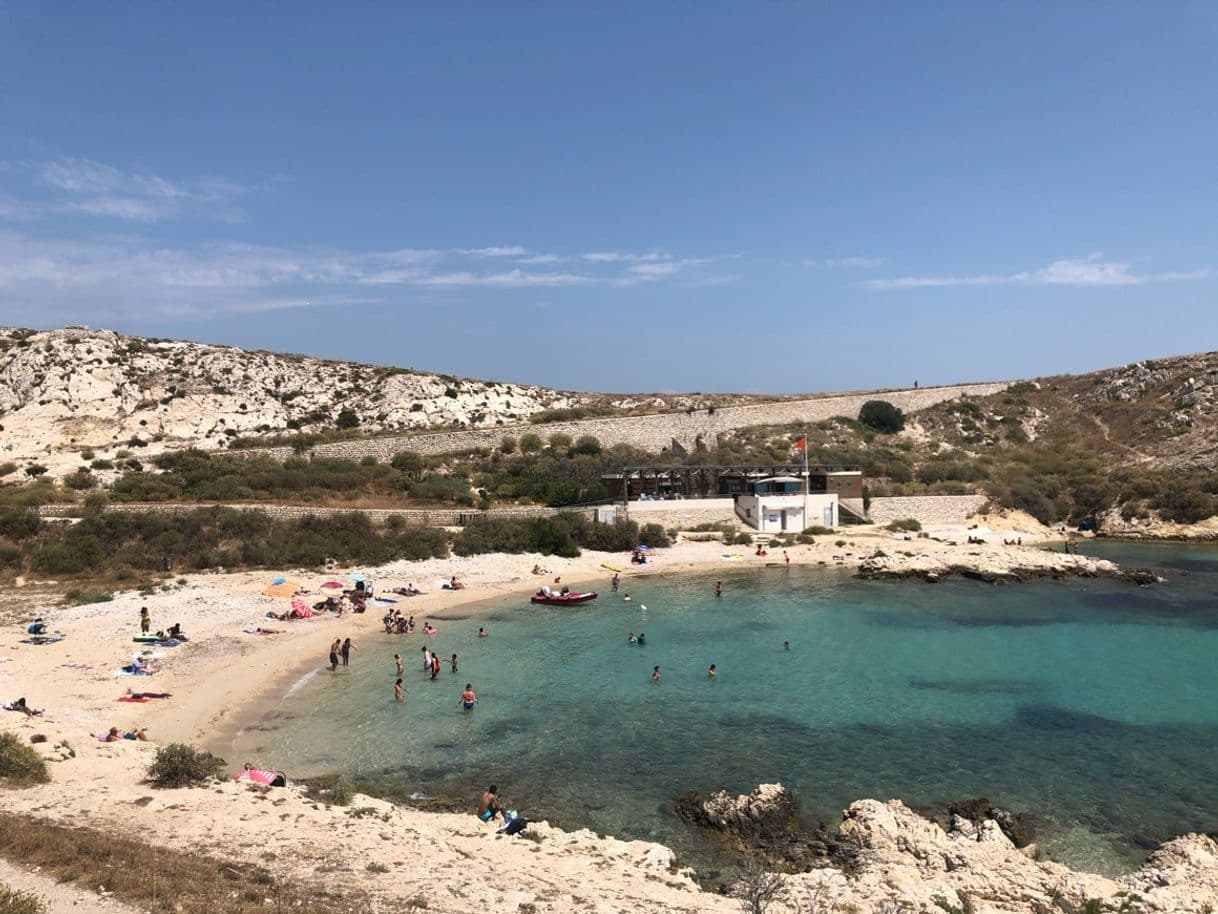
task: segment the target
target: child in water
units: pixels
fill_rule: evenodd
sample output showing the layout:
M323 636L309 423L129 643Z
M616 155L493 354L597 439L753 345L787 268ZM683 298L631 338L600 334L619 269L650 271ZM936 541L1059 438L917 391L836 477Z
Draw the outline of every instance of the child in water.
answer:
M458 672L458 659L457 654L453 653L451 657L450 662L451 668L451 672L455 673Z
M394 689L395 699L396 702L403 702L404 692L403 680L399 676L396 680Z
M652 681L658 683L661 678L660 666L656 665L653 669L652 677Z
M710 664L708 671L708 679L713 680L717 675L717 669L715 664Z

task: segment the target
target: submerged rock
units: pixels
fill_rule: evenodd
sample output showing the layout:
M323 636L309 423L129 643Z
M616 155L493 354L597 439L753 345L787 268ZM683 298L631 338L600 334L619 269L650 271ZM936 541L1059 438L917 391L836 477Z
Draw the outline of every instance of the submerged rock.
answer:
M839 846L841 842L826 829L808 826L800 820L795 796L780 784L762 784L751 793L735 796L722 790L707 797L696 791L685 792L677 800L674 808L677 815L694 826L716 835L744 856L767 867L788 872L799 872L829 861L840 861L843 866L851 862L849 849Z
M983 825L987 822L992 822L1010 841L1016 848L1023 848L1033 841L1033 829L1027 816L993 805L987 798L973 798L950 803L947 807L947 812L952 821L949 834L962 834L966 836L975 836L977 840L982 840Z

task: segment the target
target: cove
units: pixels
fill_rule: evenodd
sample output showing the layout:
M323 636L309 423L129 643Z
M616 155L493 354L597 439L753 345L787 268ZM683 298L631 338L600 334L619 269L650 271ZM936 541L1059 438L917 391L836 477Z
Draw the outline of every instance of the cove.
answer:
M578 607L531 606L525 597L496 601L461 619L440 622L431 643L443 658L457 652L460 671L430 681L421 670L421 636L364 635L347 671L315 675L242 731L234 751L299 777L343 770L365 790L404 798L415 792L469 796L474 786L493 782L528 816L621 837L663 841L696 866L719 866L723 861L669 811L674 798L685 789L747 791L760 782L780 781L794 791L806 816L834 821L853 799L897 797L922 810L976 795L1034 817L1043 854L1078 869L1116 874L1139 864L1148 842L1218 827L1218 555L1212 546L1091 546L1091 553L1161 573L1167 583L1141 588L1115 581L1074 579L997 587L965 580L938 583L858 580L839 569L761 568L702 575L658 576L629 582L630 603L604 589L600 600ZM394 652L405 658L406 702L393 703ZM464 683L472 682L480 700L473 713L458 709ZM627 634L646 632L646 646L628 644ZM716 579L724 580L724 597L712 596Z

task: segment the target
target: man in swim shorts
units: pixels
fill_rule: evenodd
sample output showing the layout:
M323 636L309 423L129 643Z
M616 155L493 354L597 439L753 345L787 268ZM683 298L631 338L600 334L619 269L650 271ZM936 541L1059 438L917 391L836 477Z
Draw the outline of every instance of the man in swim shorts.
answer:
M501 811L501 802L495 785L490 785L480 800L478 812L478 817L484 821L492 821Z

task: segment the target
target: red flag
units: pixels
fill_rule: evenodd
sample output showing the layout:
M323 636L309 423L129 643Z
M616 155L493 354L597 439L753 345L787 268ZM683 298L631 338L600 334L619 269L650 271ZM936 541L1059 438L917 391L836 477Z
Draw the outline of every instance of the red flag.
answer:
M806 450L807 444L806 437L802 437L793 443L792 447L801 451Z

